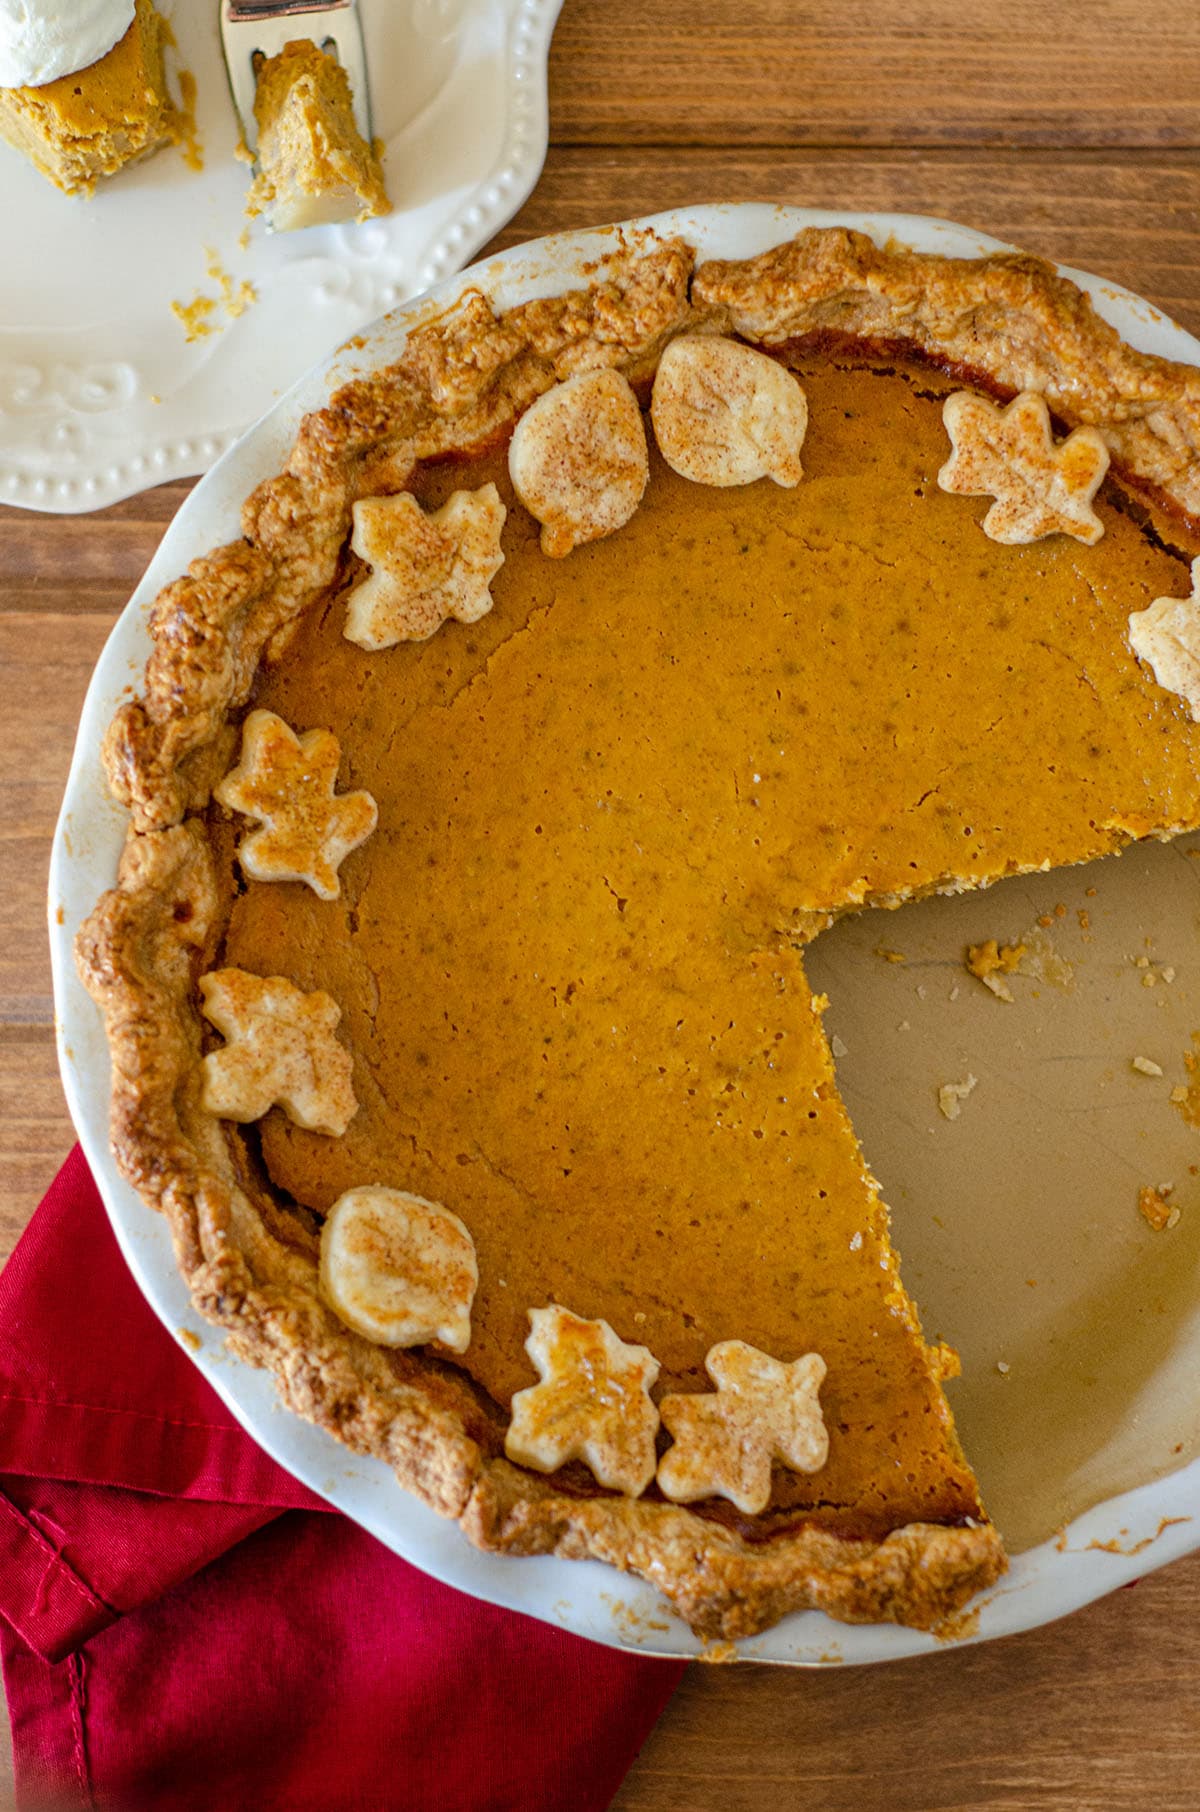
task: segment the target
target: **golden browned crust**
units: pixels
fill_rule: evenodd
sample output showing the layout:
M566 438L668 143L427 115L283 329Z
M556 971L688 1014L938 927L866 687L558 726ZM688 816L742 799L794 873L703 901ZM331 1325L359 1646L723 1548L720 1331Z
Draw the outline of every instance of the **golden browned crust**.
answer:
M628 246L594 286L495 315L477 291L413 333L398 364L347 387L304 422L284 472L258 488L244 507L244 539L200 559L157 600L143 696L120 709L103 753L113 790L130 807L132 824L117 887L103 898L79 936L79 970L105 1016L113 1061L112 1145L123 1173L169 1218L181 1269L200 1312L228 1331L235 1352L275 1373L285 1402L356 1449L388 1460L401 1482L490 1551L600 1558L651 1580L703 1636L751 1635L794 1609L817 1608L843 1620L937 1627L1004 1570L1003 1548L991 1525L910 1525L878 1541L808 1526L753 1542L684 1508L647 1499L582 1496L506 1461L499 1413L454 1369L418 1354L382 1352L339 1323L317 1296L316 1244L256 1201L222 1128L199 1107L196 975L212 956L221 918L220 887L203 827L193 818L232 757L230 718L246 703L263 652L277 648L304 607L336 579L356 497L401 488L419 459L486 442L550 385L583 368L612 365L635 381L651 373L664 343L679 331L728 327L769 343L830 331L907 342L928 356L978 372L1002 389L1041 388L1065 421L1096 424L1126 468L1191 514L1200 514L1200 374L1132 352L1050 268L1023 256L960 262L877 248L859 233L817 229L746 264L706 264L692 277L689 248L655 241Z
M1064 422L1098 427L1115 460L1130 474L1169 494L1192 519L1200 516L1200 370L1136 351L1096 314L1089 297L1041 261L1025 254L998 255L978 261L923 257L895 248L880 249L864 235L844 229L811 229L790 243L739 264L715 260L697 271L692 300L725 315L739 335L769 345L820 332L905 342L939 362L980 374L1008 391L1039 391Z
M814 1608L848 1623L895 1622L922 1629L935 1629L980 1590L994 1583L1007 1566L1001 1540L989 1522L959 1527L913 1523L881 1539L857 1539L810 1525L762 1542L748 1542L734 1532L672 1504L601 1497L571 1498L501 1459L484 1468L460 1524L473 1541L484 1549L518 1555L551 1553L567 1559L601 1559L623 1571L634 1571L657 1587L700 1636L730 1640L758 1633L792 1612Z

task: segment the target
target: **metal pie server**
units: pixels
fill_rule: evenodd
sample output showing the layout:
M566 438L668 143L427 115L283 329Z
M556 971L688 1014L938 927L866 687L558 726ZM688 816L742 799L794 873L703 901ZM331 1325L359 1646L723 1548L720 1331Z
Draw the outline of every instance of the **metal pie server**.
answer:
M228 77L245 144L252 154L257 151L257 126L254 110L258 68L262 60L277 55L289 41L305 37L336 57L350 80L356 126L368 145L372 139L366 56L356 0L220 0L220 27Z

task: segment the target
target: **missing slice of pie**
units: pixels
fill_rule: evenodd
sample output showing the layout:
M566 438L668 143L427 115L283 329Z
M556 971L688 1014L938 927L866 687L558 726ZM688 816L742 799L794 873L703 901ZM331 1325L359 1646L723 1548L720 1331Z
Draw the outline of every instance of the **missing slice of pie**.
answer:
M651 1579L702 1634L744 1636L799 1608L934 1628L1005 1566L942 1392L955 1355L925 1341L889 1240L887 1213L839 1096L803 949L839 915L1089 858L1200 823L1191 561L1200 553L1200 373L1133 352L1047 267L1021 256L946 261L822 228L748 262L695 265L687 244L634 238L589 287L495 313L477 291L412 334L400 363L347 387L304 424L286 470L247 500L243 540L213 552L160 596L143 696L121 709L105 744L109 776L133 816L119 880L80 934L80 967L107 1019L114 1059L113 1142L122 1169L168 1215L193 1298L244 1356L273 1369L290 1406L392 1465L401 1481L492 1551L595 1556Z

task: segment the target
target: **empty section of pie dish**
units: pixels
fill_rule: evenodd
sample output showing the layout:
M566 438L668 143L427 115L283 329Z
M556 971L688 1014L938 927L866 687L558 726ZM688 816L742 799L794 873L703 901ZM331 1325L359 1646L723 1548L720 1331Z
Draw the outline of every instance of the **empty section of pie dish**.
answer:
M1090 1314L1072 1264L1072 1232L1090 1250L1102 1199L1119 1216L1121 1199L1088 1152L1095 1130L1087 1101L1070 1103L1072 1122L1087 1127L1052 1203L1058 1247L1037 1246L1036 1227L1047 1220L1045 1190L1034 1164L1002 1198L987 1192L957 1210L959 1253L938 1287L939 1216L922 1188L921 1153L966 1132L1004 1144L1014 1127L997 1131L984 1087L963 1109L962 1124L943 1125L931 1106L913 1138L904 1139L893 1073L855 1073L856 1050L888 1042L837 1018L858 1009L864 1025L892 1008L860 994L872 970L910 991L909 1032L934 991L909 964L871 964L868 943L830 991L830 1029L846 1028L839 1076L861 1137L897 1214L897 1243L910 1259L916 1241L922 1276L906 1267L931 1335L943 1334L965 1350L969 1379L989 1371L1004 1392L1029 1388L1027 1428L1051 1429L1063 1462L1038 1475L1035 1493L1002 1435L1014 1422L1013 1399L978 1390L961 1424L998 1521L1013 1523L1013 1547L1036 1541L1104 1492L1169 1473L1072 1528L1062 1546L1047 1540L1018 1556L1012 1572L980 1610L979 1634L997 1634L1054 1616L1195 1543L1186 1508L1196 1482L1177 1467L1195 1441L1195 1405L1184 1395L1196 1337L1194 1245L1186 1234L1174 1246L1175 1262L1125 1263L1119 1230L1111 1262L1088 1281L1095 1313L1107 1317L1095 1353L1116 1312L1133 1331L1111 1392L1082 1376L1086 1358L1068 1341L1058 1371L1074 1374L1075 1390L1056 1390L1054 1352L1045 1355L1042 1397L1027 1356ZM413 320L394 316L301 385L213 474L177 519L103 660L89 700L56 850L51 903L64 1068L73 1110L130 1261L169 1328L203 1329L200 1362L267 1448L404 1554L469 1590L560 1620L594 1637L667 1652L694 1652L695 1640L637 1582L547 1559L501 1560L469 1551L458 1534L400 1495L389 1475L270 1410L270 1384L244 1367L218 1362L219 1341L192 1316L170 1260L167 1233L116 1177L107 1154L107 1062L97 1023L65 960L69 937L113 875L124 817L104 796L96 757L99 741L121 688L138 678L146 649L144 606L192 555L236 534L238 503L257 481L278 470L302 413L326 400L331 386L394 359ZM987 1015L1009 1011L954 968L956 952L1002 922L1006 937L1053 911L1077 877L1009 883L999 894L973 897L969 939L938 913L959 911L967 902L934 902L893 921L868 913L827 935L806 960L815 977L858 937L924 946L923 962L943 992L964 994L984 1048L996 1037ZM919 249L970 256L993 249L992 242L940 223L886 217L844 221L779 208L696 210L625 228L626 238L650 245L677 232L704 258L748 257L811 225L847 224ZM569 287L615 245L612 232L570 236L493 259L470 278L500 307ZM776 1660L871 1659L928 1648L931 1638L909 1630L836 1627L808 1613L743 1644L745 1653ZM971 1330L987 1294L987 1236L972 1249L965 1231L1007 1219L1009 1248L1021 1243L1021 1203L1031 1203L1031 1281L1020 1282L1035 1310L1022 1318L1019 1292L1004 1328L983 1318L989 1340L1006 1331L1005 1352L971 1351ZM1135 342L1186 360L1200 349L1133 299L1093 284L1098 306ZM1149 889L1126 886L1105 962L1142 950ZM1161 921L1160 937L1185 939L1191 866L1168 850L1139 851L1122 864L1168 858L1180 917ZM1025 1033L1090 1050L1101 1034L1093 1020L1066 1027L1043 1008L1048 1024ZM1119 1065L1125 997L1109 976L1091 1007L1119 1022L1111 1063ZM1168 1114L1147 1160L1153 1183L1188 1153L1164 1153L1179 1116ZM926 1064L937 1065L949 1033L945 1025L917 1028ZM1187 1014L1188 959L1182 953L1169 1012ZM469 284L462 279L421 305L416 318L427 319ZM1019 1096L1029 1060L1014 1049L1005 1086ZM1083 1010L1089 951L1082 951L1071 1006ZM892 1067L916 1071L911 1045L891 1054ZM878 1099L888 1143L871 1126L871 1096ZM1111 1098L1098 1103L1102 1125L1122 1103ZM959 1297L954 1287L974 1262L977 1274ZM1167 911L1168 889L1154 888L1155 910ZM950 1035L957 1078L962 1031ZM950 1158L951 1193L964 1193ZM959 1143L960 1165L972 1163L971 1147ZM1139 986L1134 1005L1140 1010L1152 992ZM1076 1219L1071 1194L1088 1206Z

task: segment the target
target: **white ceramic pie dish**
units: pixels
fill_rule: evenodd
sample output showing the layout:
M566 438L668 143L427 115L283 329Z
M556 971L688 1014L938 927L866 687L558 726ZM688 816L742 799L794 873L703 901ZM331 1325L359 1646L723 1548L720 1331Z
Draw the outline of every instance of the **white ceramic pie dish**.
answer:
M152 1306L202 1371L249 1432L282 1465L412 1563L451 1585L610 1644L658 1654L695 1655L704 1647L649 1586L593 1563L507 1558L474 1551L457 1529L405 1494L382 1463L359 1459L323 1432L280 1410L270 1376L227 1356L218 1333L196 1316L174 1262L167 1225L145 1207L115 1169L107 1141L109 1062L100 1017L75 975L71 940L100 893L113 883L126 817L106 794L97 751L116 705L138 684L149 646L146 617L158 590L196 555L238 535L239 504L254 485L280 468L301 417L347 377L395 358L413 322L443 308L472 284L503 306L570 285L624 233L683 234L703 257L748 257L810 225L846 225L923 250L964 256L1006 248L969 229L917 216L841 214L747 204L681 210L615 228L559 236L500 254L383 319L307 375L220 460L183 506L105 648L88 693L53 852L49 912L61 1068L71 1113L127 1260ZM1200 1545L1200 1458L1171 1470L1171 1453L1200 1453L1194 1382L1200 1368L1200 1290L1188 1288L1154 1357L1087 1428L1102 1427L1105 1463L1092 1469L1077 1440L1064 1442L1057 1488L1069 1506L1104 1496L1103 1478L1129 1485L1024 1552L964 1627L963 1640L988 1639L1050 1621ZM1196 864L1177 863L1161 847L1146 854L1147 876L1128 858L1096 971L1095 1025L1066 1034L1081 1046L1109 1036L1115 1067L1130 1038L1147 1043L1139 1018L1149 997L1122 991L1118 970L1153 904L1155 937L1173 937L1179 983L1157 1028L1184 1039L1184 1023L1200 1024L1200 976L1185 954L1197 923L1191 892ZM737 1646L746 1658L792 1664L872 1661L931 1651L938 1641L919 1632L888 1626L848 1627L807 1612ZM1200 344L1129 292L1070 271L1129 341L1148 350L1200 364ZM922 1229L902 1220L906 1155L898 1135L895 1158L860 1124L869 1157L897 1211L901 1251L917 1241L919 1272L926 1267ZM887 925L889 942L914 925L922 973L954 970L953 932L918 906ZM954 1056L982 1068L999 1027L981 995L979 1022L953 1031ZM1097 1080L1104 1126L1130 1125L1142 1111L1107 1071ZM905 1270L931 1329L957 1338L953 1285L935 1292L944 1327L929 1322L925 1280ZM1063 1271L1057 1284L1044 1269L1042 1301L1071 1305L1075 1266L1040 1252L1036 1263ZM849 983L834 990L831 1030L865 1009L852 977L868 970L860 950ZM1198 1134L1149 1114L1156 1155L1173 1134L1184 1140L1167 1161L1184 1163ZM1018 1019L1009 1073L997 1058L995 1095L1030 1073ZM1045 903L1032 883L1004 907L1019 918ZM1056 1327L1031 1322L1028 1339L1054 1346ZM892 1107L892 1080L858 1078ZM1117 1133L1102 1168L1130 1163ZM1039 1135L1055 1150L1065 1139L1053 1115ZM1196 1246L1179 1246L1179 1272L1190 1272ZM1093 1124L1083 1121L1081 1153L1097 1143ZM1146 1272L1139 1247L1126 1295ZM1154 863L1181 877L1175 890L1162 884ZM896 967L883 978L888 987L913 985ZM912 1018L925 1009L927 987L917 983ZM1013 1504L1021 1486L1019 1463L1006 1485ZM845 1090L856 1123L859 1115L852 1075ZM947 1272L968 1274L957 1250ZM990 1221L985 1178L979 1220ZM975 1163L964 1145L950 1163ZM835 969L853 945L833 947ZM988 1269L986 1238L975 1257ZM1139 1225L1131 1237L1158 1240Z

